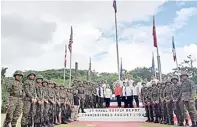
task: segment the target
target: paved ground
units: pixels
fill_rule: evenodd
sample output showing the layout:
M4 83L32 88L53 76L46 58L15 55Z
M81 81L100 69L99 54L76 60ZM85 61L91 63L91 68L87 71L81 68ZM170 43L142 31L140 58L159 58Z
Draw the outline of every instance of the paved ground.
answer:
M171 126L166 126L158 124L153 124L142 122L75 122L71 123L67 125L59 125L55 127L169 127ZM5 114L1 114L1 127L3 124L3 122L5 118ZM20 124L19 121L17 127L20 127ZM173 127L172 125L171 127Z

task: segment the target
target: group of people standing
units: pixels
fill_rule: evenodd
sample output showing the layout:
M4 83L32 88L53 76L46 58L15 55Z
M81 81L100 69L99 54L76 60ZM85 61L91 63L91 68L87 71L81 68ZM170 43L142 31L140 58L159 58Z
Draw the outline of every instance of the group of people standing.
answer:
M121 102L124 102L124 107L127 108L139 107L139 100L140 96L139 96L141 92L141 87L145 84L143 83L138 83L138 84L132 80L130 78L126 79L121 78L121 80L117 82L116 83L115 89L114 92L115 90L115 95L117 99L118 107L122 107ZM135 99L135 107L133 103Z
M174 125L174 114L176 115L178 123L178 126L183 126L185 120L185 126L189 126L188 119L188 112L191 119L192 125L192 127L197 127L197 113L195 105L196 94L196 90L194 82L192 80L188 79L188 74L183 72L180 76L180 81L178 76L175 76L168 80L160 82L161 81L157 82L153 80L152 79L151 85L147 86L144 83L144 87L141 90L141 99L145 107L147 116L147 122L161 123L162 124Z
M22 115L21 122L21 127L53 127L58 124L67 124L70 122L77 121L79 111L80 112L85 113L84 108L103 108L103 102L106 101L106 107L109 107L110 97L111 99L112 93L109 84L105 81L99 81L96 83L86 81L74 80L71 88L67 88L63 85L59 85L51 80L46 80L43 76L30 71L25 78L21 70L17 70L13 75L14 79L9 81L6 85L6 117L4 122L3 127L7 127L11 124L12 127L16 127L17 122L18 118Z

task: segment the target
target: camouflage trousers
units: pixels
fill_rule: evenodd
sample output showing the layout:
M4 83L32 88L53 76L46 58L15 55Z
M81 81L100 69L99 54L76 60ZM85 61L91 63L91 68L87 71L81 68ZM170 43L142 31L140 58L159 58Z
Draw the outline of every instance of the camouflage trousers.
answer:
M90 96L91 95L85 95L85 103L84 107L86 108L90 108L91 103Z
M96 100L96 96L94 94L92 97L92 108L96 108L97 101Z
M43 115L44 108L44 104L40 104L36 103L35 108L36 106L36 109L34 121L36 123L40 123L41 125L44 121L44 116L43 118L44 114Z
M84 108L85 100L85 95L83 94L79 94L80 100L80 107L83 111Z
M181 104L182 106L183 104L181 100L177 101L174 101L173 104L173 110L177 118L178 123L183 123L184 119L184 116L181 108Z
M168 117L167 122L170 123L174 123L174 119L173 110L173 102L171 99L170 101L166 101L167 115Z
M162 122L166 122L167 120L167 113L166 102L165 101L161 101L160 106L161 112L161 116Z
M62 119L62 123L64 123L68 122L68 121L71 116L71 111L70 107L66 106L63 104L61 104L61 113Z
M49 118L48 113L50 106L50 104L48 103L44 103L43 118L44 116L44 122L47 126L49 123Z
M154 104L153 105L153 109L156 119L157 122L159 117L160 119L160 114L159 105L160 104L156 103Z
M188 101L183 101L183 105L184 103L183 107L184 105L188 111L189 114L191 118L191 120L197 122L197 112L195 106L195 101L194 100L190 100ZM184 108L185 107L181 108L184 109Z
M17 123L17 121L22 112L22 109L23 103L21 98L13 97L12 96L8 99L10 100L9 105L9 107L7 111L5 120L3 126L4 127L9 127L10 122L12 126L13 127L15 127Z
M33 121L35 113L36 112L35 107L35 103L34 105L31 101L27 100L24 100L23 102L24 104L22 112L23 110L23 112L21 120L21 125L23 126L27 125L31 125L34 124L34 119Z
M50 104L50 105L48 113L49 119L49 124L52 125L55 123L55 119L54 121L55 117L55 105L54 104Z

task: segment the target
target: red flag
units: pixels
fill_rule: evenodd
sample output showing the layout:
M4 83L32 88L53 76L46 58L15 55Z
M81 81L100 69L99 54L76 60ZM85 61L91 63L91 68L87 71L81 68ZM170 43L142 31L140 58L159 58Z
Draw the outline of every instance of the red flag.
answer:
M157 41L156 30L155 21L155 17L153 15L153 34L152 32L153 37L154 47L157 47Z
M72 51L72 47L73 39L73 30L71 25L71 32L69 42L68 48L71 54Z
M66 69L66 65L67 61L66 59L67 53L67 45L65 45L65 53L64 62L64 66Z

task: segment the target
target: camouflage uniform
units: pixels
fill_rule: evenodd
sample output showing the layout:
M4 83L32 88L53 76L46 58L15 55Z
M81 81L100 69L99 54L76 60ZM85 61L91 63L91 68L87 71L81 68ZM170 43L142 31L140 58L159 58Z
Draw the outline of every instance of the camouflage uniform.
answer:
M23 85L21 81L18 81L18 79L16 79L16 76L23 76L23 75L22 71L18 71L20 70L16 71L15 72L13 76L14 78L15 76L15 80L8 82L10 83L5 85L7 85L6 98L6 106L8 106L7 109L6 116L3 127L9 127L10 122L12 127L16 127L17 121L22 112L22 108L23 104L22 100L23 94Z
M48 127L49 125L49 118L48 113L50 106L49 101L48 103L49 99L49 91L48 82L45 78L42 83L43 87L43 91L44 105L43 115L44 119L44 123L43 124L45 125L42 125Z
M55 84L55 88L56 100L56 115L55 120L56 122L54 123L59 124L60 122L61 111L60 98L60 90L59 86Z
M71 118L72 109L74 105L73 94L71 89L70 87L67 91L68 98L69 106L68 104L68 109L67 109L69 113L69 117L68 115L69 118L69 121L72 121Z
M178 83L178 78L174 76L174 77L171 78L171 82L173 83L172 91L173 103L173 110L177 118L178 124L179 126L183 126L184 117L183 116L183 112L181 112L181 105L183 104L181 100L180 101L181 95L181 86L179 82Z
M21 120L21 126L23 127L30 126L34 124L34 116L36 111L35 106L35 102L36 104L35 100L33 103L33 99L37 99L36 90L34 79L31 79L30 76L32 75L36 76L34 72L28 72L27 78L29 78L24 82L24 86L23 84L25 95L24 99L23 114Z
M155 84L157 83L153 83L152 85L153 89L152 92L152 96L153 110L156 118L154 122L155 123L159 123L159 118L160 114L159 109L159 89L157 85Z
M64 89L63 84L60 88L60 98L61 110L61 114L62 118L61 122L64 124L67 124L68 123L66 119L66 101L67 103L66 93L67 93Z
M147 122L153 122L154 120L153 113L152 98L152 90L153 90L152 86L149 86L147 89L147 91L145 97L145 104L146 102L145 109L147 110L146 113L147 111L147 115L148 119Z
M85 89L81 82L79 80L78 95L79 93L80 103L80 108L83 114L84 112L85 114L84 110L85 96Z
M173 125L174 125L174 120L173 117L174 119L173 114L173 104L172 91L173 93L172 89L172 85L171 81L166 81L165 94L166 108L167 108L168 122L167 120L166 124Z
M188 111L192 121L192 126L196 126L197 118L197 114L195 106L195 102L194 99L196 94L195 91L195 85L193 81L187 78L185 79L183 79L183 76L187 76L187 77L189 76L185 73L182 73L181 76L182 81L181 88L182 92L182 96L181 98L185 106ZM183 107L182 109L184 109Z
M55 110L56 100L55 91L53 87L54 87L54 85L52 81L50 81L48 82L49 88L49 101L50 107L48 112L49 118L49 124L50 126L54 126L55 120L54 122L55 114Z
M166 88L165 82L163 82L161 83L160 92L160 100L161 114L161 118L160 123L162 124L167 123L167 111L165 97L165 86Z
M37 102L35 106L36 107L36 111L34 121L35 119L35 123L34 127L41 127L44 121L43 116L44 104L43 89L42 85L43 77L42 75L37 75L36 78L36 83L37 83L36 86ZM37 79L41 79L41 82L37 82L39 80Z

